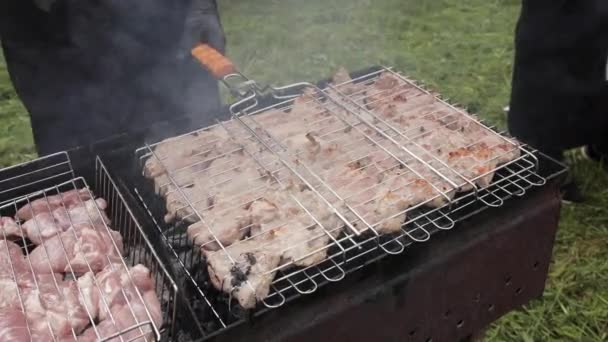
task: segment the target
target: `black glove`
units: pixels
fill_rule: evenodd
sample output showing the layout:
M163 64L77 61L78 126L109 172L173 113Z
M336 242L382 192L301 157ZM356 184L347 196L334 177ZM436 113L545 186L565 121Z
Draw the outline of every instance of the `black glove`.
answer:
M219 16L217 4L215 0L192 0L190 9L187 16L184 36L182 40L182 50L185 55L189 56L192 48L199 43L206 43L223 53L225 52L225 37Z

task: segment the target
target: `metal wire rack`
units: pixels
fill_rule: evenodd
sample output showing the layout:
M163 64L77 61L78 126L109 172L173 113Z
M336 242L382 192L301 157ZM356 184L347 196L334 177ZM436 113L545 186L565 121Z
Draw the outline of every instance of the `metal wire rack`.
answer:
M363 120L367 117L378 130L422 158L429 167L438 170L449 178L451 184L461 190L478 190L488 185L499 168L518 162L523 153L531 158L535 157L513 140L492 130L476 118L427 90L420 84L387 67L358 78L335 85L329 85L329 92L335 94L355 113Z
M384 95L369 90L382 75L389 73L413 91L431 94L389 69L381 69L349 81L322 89L310 84L302 83L278 89L272 106L261 106L257 98L249 97L232 106L233 119L198 131L138 149L136 153L145 177L154 179L156 194L164 197L166 210L170 212L167 222L155 220L158 228L186 273L190 287L205 308L190 308L202 336L228 327L242 319L239 305L207 284L210 276L204 266L212 254L224 253L234 267L238 263L231 250L257 236L251 232L256 222L242 224L236 238L224 239L217 235L226 223L215 219L237 208L245 208L277 191L296 188L280 205L281 211L294 210L307 219L301 226L302 231L315 227L321 228L286 248L321 240L319 246L264 271L263 276L271 276L270 291L260 299L264 303L253 315L261 314L303 295L312 293L325 284L342 280L348 274L387 255L402 253L411 243L428 241L433 233L453 228L458 221L475 211L501 206L507 199L524 195L531 187L543 185L546 181L535 172L539 162L535 152L492 130L462 111L437 98L433 100L450 112L450 120L435 128L455 130L456 137L465 133L457 131L464 123L478 125L485 136L508 147L504 153L512 153L510 160L498 162L505 154L474 161L474 166L491 165L480 172L469 174L449 164L438 151L442 146L431 149L404 129L386 123L368 98L383 102ZM366 205L375 202L386 182L384 192L398 193L409 203L402 208L374 217ZM151 195L143 190L139 197L152 217L161 217ZM197 242L187 231L191 225L198 225L206 240ZM302 97L278 95L278 91L308 88ZM256 288L255 284L244 282L227 291L238 298L238 287ZM288 221L279 220L277 225L258 234L267 234L287 225ZM327 152L327 157L314 159L307 147L312 147L316 153ZM476 143L464 141L451 148L468 149ZM342 183L340 177L348 171L358 175ZM217 205L222 195L232 206ZM362 186L368 179L383 179L378 183ZM309 263L303 262L320 253L323 257ZM478 181L489 175L492 181L488 184ZM389 228L391 220L398 223L397 228ZM288 131L294 125L301 134ZM213 244L213 252L201 251ZM454 119L460 125L452 129ZM355 192L351 187L352 183L359 187ZM344 90L356 84L355 90ZM335 219L328 221L327 212ZM424 133L418 126L414 131Z
M101 160L97 158L95 188L101 199L97 201L84 178L75 177L67 153L62 153L0 171L1 183L7 185L5 194L17 195L14 199L3 200L0 210L3 224L0 243L0 258L4 259L1 275L5 296L0 309L18 318L24 335L20 337L36 340L142 340L149 341L171 336L175 327L175 299L177 287L151 246L146 236ZM48 181L57 182L45 189L39 186ZM13 176L15 170L25 171L22 176ZM118 287L107 287L118 278ZM116 306L116 300L123 301L124 305Z
M271 304L258 309L252 314L256 316L261 315L272 308L299 298L304 294L309 294L330 283L341 280L348 274L354 272L387 256L385 249L393 247L396 253L414 243L429 240L431 235L443 229L449 229L457 223L491 207L481 204L477 196L489 198L496 207L512 198L522 197L533 188L544 185L546 181L523 163L523 165L514 164L498 172L494 183L479 194L471 192L454 200L451 209L447 206L417 213L412 213L403 226L403 232L392 236L382 236L380 245L375 237L356 237L352 234L345 234L337 239L343 249L333 248L328 252L327 259L318 265L302 268L295 271L278 271L272 286L272 292L264 301ZM192 303L202 303L198 307L191 308L198 334L202 337L209 338L222 331L245 321L248 316L240 312L237 307L213 288L205 285L207 276L204 270L204 258L195 248L193 253L183 253L184 249L193 249L185 237L171 234L162 222L156 222L158 228L186 271Z
M15 198L23 194L26 189L34 187L46 188L54 184L61 183L75 177L69 155L65 152L53 154L32 161L9 167L0 170L0 204L4 201Z

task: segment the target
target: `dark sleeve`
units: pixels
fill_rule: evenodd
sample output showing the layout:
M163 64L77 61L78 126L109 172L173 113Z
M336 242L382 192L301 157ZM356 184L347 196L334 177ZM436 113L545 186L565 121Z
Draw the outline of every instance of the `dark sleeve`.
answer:
M0 2L0 38L5 41L13 41L25 38L32 38L37 33L41 33L40 25L42 22L43 17L41 12L34 4L31 0L5 0Z
M225 52L225 37L220 18L216 0L193 0L187 15L185 30L185 34L183 42L183 47L188 50L198 43L203 42L208 44L222 52Z
M518 22L516 34L516 43L529 45L529 47L554 53L579 46L588 46L588 41L595 39L601 34L605 34L608 26L608 1L602 0L524 0L522 3L521 14Z
M515 43L515 81L539 89L551 89L556 94L566 94L574 96L595 96L605 85L606 54L608 50L606 30L606 10L602 11L596 0L524 0L522 4L522 12L516 28Z
M0 39L11 44L47 43L51 44L65 40L65 36L67 31L67 23L63 9L64 0L55 1L53 7L47 12L38 7L33 0L2 0L0 3Z

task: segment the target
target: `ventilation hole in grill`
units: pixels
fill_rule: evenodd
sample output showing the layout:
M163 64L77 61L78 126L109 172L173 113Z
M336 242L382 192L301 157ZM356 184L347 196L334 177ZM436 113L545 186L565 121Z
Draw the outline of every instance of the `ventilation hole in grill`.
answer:
M464 320L459 320L456 325L457 328L462 328L464 325Z
M413 337L414 336L416 335L417 331L417 329L414 329L409 332L409 336Z
M533 265L533 267L535 270L539 268L540 264L540 262L536 261Z
M450 317L451 313L451 310L447 310L444 314L444 318L446 318Z
M504 278L505 286L510 286L512 282L512 277L509 275Z
M488 310L489 312L493 312L495 310L495 306L493 304L489 304L488 306Z
M522 287L520 287L516 289L515 292L517 295L521 294L523 290Z
M480 302L481 296L481 295L482 294L478 293L474 296L473 301L473 302L477 303Z

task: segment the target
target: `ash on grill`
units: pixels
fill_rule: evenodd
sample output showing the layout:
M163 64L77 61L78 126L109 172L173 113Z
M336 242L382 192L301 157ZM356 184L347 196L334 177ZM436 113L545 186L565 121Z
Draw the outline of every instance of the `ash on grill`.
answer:
M353 79L342 70L324 90L307 83L279 89L299 90L302 94L286 99L275 88L273 105L261 109L257 97L246 98L231 107L233 119L205 129L141 148L137 152L145 177L154 181L153 192L141 187L141 197L186 274L186 286L199 300L192 303L196 323L203 334L220 330L242 318L242 308L251 309L260 301L264 304L253 314L261 314L299 296L315 292L320 286L341 280L349 273L390 254L400 254L410 243L427 241L434 232L453 228L456 221L483 208L500 206L507 198L524 195L530 187L543 185L545 180L534 172L539 164L534 152L485 126L476 118L436 97L407 78L388 69L383 68Z
M67 153L61 153L9 169L0 171L0 189L3 194L19 195L15 198L3 201L0 210L1 221L0 230L0 276L3 289L0 310L3 320L0 328L3 336L15 341L38 340L68 340L91 341L116 339L151 341L172 333L176 286L157 257L102 162L97 159L96 188L100 197L96 197L84 179L75 177Z

